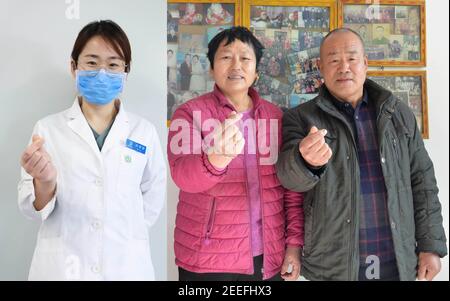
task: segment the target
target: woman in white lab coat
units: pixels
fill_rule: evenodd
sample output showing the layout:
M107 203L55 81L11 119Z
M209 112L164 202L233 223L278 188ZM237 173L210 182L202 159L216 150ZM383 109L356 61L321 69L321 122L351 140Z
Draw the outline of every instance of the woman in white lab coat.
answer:
M150 253L148 230L155 222L163 206L166 187L166 170L158 135L153 125L142 118L127 112L119 98L127 74L130 70L131 48L126 35L118 25L111 21L98 21L86 25L79 34L72 52L72 72L77 84L78 94L71 108L38 121L34 129L32 140L21 156L22 176L18 189L19 208L28 217L42 221L29 274L29 280L154 280L154 273Z

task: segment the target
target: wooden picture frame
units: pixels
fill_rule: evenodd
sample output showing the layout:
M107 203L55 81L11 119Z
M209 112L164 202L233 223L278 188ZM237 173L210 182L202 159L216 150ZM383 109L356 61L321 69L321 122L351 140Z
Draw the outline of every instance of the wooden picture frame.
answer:
M316 96L319 88L323 81L318 70L317 62L319 55L319 48L322 38L336 26L336 0L296 1L281 0L277 1L259 0L244 0L242 6L243 16L242 14L243 25L249 28L262 43L265 47L264 54L258 67L259 79L255 87L263 98L277 105L284 111L309 100Z
M416 117L418 125L421 130L422 136L425 140L429 138L428 109L427 90L426 71L368 71L367 76L368 78L373 80L390 91L402 101L408 104Z
M212 90L213 82L209 75L209 62L207 58L207 45L210 39L220 31L231 26L241 25L241 0L168 0L167 7L167 85L168 92L167 99L167 125L169 126L172 115L177 107L188 100Z
M348 27L360 33L365 43L366 53L368 54L370 66L426 66L426 27L425 0L338 0L338 27Z

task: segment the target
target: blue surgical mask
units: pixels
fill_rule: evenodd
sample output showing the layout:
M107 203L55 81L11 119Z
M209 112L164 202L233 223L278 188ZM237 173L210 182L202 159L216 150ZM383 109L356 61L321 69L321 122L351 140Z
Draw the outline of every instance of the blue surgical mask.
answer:
M123 89L126 73L122 72L118 73L114 73L107 71L104 69L90 71L84 70L76 70L76 84L79 94L85 98L90 103L97 105L105 105L116 99Z

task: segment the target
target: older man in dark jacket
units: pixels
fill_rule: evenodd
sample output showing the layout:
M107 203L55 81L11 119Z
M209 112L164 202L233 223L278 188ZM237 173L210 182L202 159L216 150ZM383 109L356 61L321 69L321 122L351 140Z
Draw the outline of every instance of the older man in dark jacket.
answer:
M283 147L277 163L277 171L280 181L286 188L296 191L305 192L304 206L305 218L305 242L302 254L302 274L309 280L412 280L417 278L431 280L440 270L440 258L447 254L446 241L433 166L425 148L414 115L407 106L393 97L392 93L366 78L368 63L362 39L351 29L337 29L328 34L322 41L319 67L325 82L316 98L286 112L283 118Z

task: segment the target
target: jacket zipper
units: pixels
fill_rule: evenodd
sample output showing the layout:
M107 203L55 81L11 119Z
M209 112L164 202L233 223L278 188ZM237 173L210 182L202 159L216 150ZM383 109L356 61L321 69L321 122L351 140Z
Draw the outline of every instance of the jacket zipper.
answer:
M378 124L379 123L379 119L381 119L381 114L384 113L389 119L392 118L392 114L394 113L394 109L385 109L390 113L386 113L385 110L380 110L380 113L377 119L377 129L381 127ZM396 261L397 269L400 275L402 269L401 268L399 264L399 260L397 260L397 253L395 252L396 248L396 243L394 238L394 234L392 232L392 228L391 228L391 232L392 242L394 246L394 250ZM392 138L394 151L397 160L401 160L400 159L399 151L397 147L397 142L395 138L395 137ZM392 222L390 211L388 204L387 205L387 209L388 219L391 227ZM378 142L381 149L381 138L383 134L384 133L379 133L379 137L380 137ZM386 178L385 169L382 164L382 169L383 177ZM386 101L385 101L382 108L383 108ZM389 140L389 136L387 140L388 142Z
M205 238L205 243L208 244L209 244L210 240L210 236L212 231L213 226L215 217L216 205L216 199L213 199L209 216L208 220L206 233Z
M248 205L249 211L248 209L249 217L249 244L250 256L251 270L251 274L254 274L253 256L252 243L252 233L251 229L252 223L251 210L251 206L249 197L249 193L247 179L248 174L247 173L247 168L244 161L244 167L246 176L245 177L245 185L247 194L246 195Z
M246 196L248 205L249 223L249 244L250 256L251 274L255 274L253 258L252 237L252 230L251 225L252 227L252 221L251 202L249 197L248 180L248 175L247 168L245 160L245 147L249 145L246 142L246 146L244 146L244 155L243 162L245 173L245 178ZM257 127L256 118L256 108L255 111L255 127ZM256 144L256 150L257 148L257 142ZM255 153L258 153L257 149ZM258 165L258 160L257 163Z
M354 254L354 244L356 224L355 225L354 221L358 212L356 212L356 204L354 192L355 188L354 182L355 180L354 174L355 176L355 170L354 157L351 163L351 172L352 176L351 187L352 194L351 201L351 207L350 212L354 214L354 218L349 217L350 219L351 234L350 237L350 255L348 269L348 279L352 280L352 274Z
M264 209L262 195L262 189L261 176L259 164L260 160L259 153L259 148L258 131L258 127L256 126L255 136L256 148L256 156L258 172L259 189L260 199L260 203L259 201L261 212L261 220L262 234L263 256L263 265L261 273L262 273L263 279L264 279L266 275L265 266L266 256L264 256L264 248L265 244L264 243L265 233L264 224L265 226L264 217ZM259 124L256 121L256 109L255 112L255 124ZM268 125L266 123L266 133L267 131L267 127ZM269 136L269 140L270 142L270 138Z

